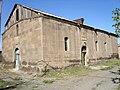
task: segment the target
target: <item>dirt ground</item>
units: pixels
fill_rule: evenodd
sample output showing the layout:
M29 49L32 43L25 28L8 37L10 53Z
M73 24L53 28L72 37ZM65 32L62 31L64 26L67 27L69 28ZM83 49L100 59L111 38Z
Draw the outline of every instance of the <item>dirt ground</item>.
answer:
M105 71L100 70L98 71L90 72L89 74L85 75L77 75L68 77L60 78L43 78L34 76L21 71L16 71L9 73L4 73L4 75L1 71L0 74L0 78L6 80L10 80L10 79L15 81L16 83L20 83L22 81L22 83L15 86L17 87L13 88L9 88L8 90L116 90L117 85L120 83L119 80L120 76L119 73L120 75L119 67L115 67L114 69ZM45 82L42 82L46 80L51 80L55 82L52 83L43 83ZM19 80L17 78L14 77L19 77L23 80Z

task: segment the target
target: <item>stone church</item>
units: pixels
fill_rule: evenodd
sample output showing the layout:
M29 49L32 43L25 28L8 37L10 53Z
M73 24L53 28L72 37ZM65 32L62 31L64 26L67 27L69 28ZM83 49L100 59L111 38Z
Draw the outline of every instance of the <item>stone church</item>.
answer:
M84 19L82 18L75 20L70 20L57 16L38 10L24 6L17 4L16 4L13 9L5 25L5 29L2 35L2 51L3 59L8 67L30 71L42 71L46 68L49 69L57 69L75 65L84 65L86 66L90 64L98 61L103 60L114 58L117 58L118 54L117 34L112 33L99 29L86 25L84 25Z

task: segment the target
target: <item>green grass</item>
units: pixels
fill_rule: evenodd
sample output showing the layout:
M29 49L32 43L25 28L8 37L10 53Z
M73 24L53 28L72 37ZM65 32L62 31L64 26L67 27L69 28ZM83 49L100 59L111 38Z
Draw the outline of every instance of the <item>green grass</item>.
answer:
M92 65L95 66L109 66L100 70L110 70L116 66L119 66L120 64L120 60L111 60L109 61L103 61L105 62L101 61L103 62L97 62L99 63Z
M116 90L120 90L120 83L117 88L116 89Z
M9 82L5 81L0 79L0 88L3 88L7 86L8 84L9 86Z
M102 68L101 70L110 70L114 67L104 67L106 68Z
M68 68L64 70L58 71L51 71L47 72L45 76L44 77L58 78L61 78L67 76L71 76L79 74L80 75L84 75L90 72L95 71L93 70L88 67L82 66L76 66L74 67ZM98 63L91 66L107 66L109 67L106 67L100 70L110 70L116 66L119 66L120 64L120 60L109 60L111 61L106 61L98 62Z
M68 68L64 70L58 71L54 71L46 72L48 73L44 76L49 77L57 77L60 78L58 77L70 76L78 74L84 74L89 72L92 71L90 68L82 66L76 66L74 67Z

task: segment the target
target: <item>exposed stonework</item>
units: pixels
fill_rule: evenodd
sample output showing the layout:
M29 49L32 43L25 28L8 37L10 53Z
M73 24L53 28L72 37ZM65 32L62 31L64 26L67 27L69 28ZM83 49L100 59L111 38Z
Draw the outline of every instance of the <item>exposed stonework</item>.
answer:
M69 20L43 12L30 8L19 5L16 4L14 7L13 11L12 11L8 20L5 26L5 30L2 35L2 43L3 57L6 62L10 62L12 66L16 68L16 67L21 68L27 71L31 70L36 72L40 71L44 71L47 69L54 69L63 68L72 65L87 65L90 63L98 61L102 59L104 59L117 58L118 54L117 43L117 35L98 29L88 26L83 24L83 19L79 19L74 21ZM17 13L19 15L16 17Z
M120 58L120 45L118 45L118 50L119 60Z

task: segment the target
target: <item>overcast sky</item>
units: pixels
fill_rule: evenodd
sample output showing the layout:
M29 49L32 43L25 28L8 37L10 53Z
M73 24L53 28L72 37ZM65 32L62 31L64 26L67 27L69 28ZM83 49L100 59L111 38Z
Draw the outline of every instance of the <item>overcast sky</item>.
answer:
M113 30L112 26L114 23L112 19L112 10L114 10L116 8L120 8L120 0L3 0L2 5L2 14L1 29L2 33L4 30L4 26L9 16L11 11L13 8L14 4L19 4L30 7L38 9L52 14L66 18L72 20L80 18L84 18L85 20L84 24L95 27L95 28L99 28L109 32L113 32L114 34L114 28ZM2 45L1 44L1 39L0 41L0 49ZM0 37L1 38L1 35Z

